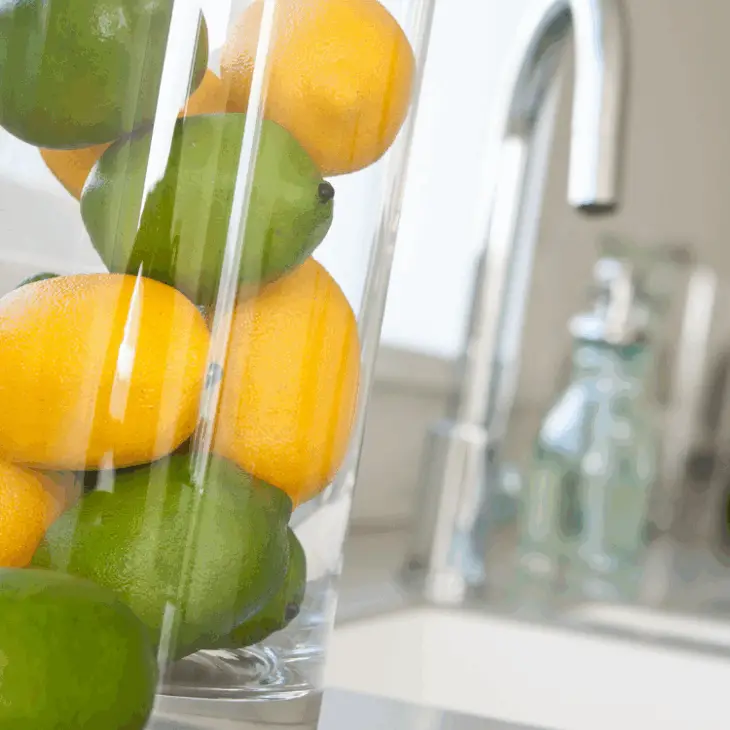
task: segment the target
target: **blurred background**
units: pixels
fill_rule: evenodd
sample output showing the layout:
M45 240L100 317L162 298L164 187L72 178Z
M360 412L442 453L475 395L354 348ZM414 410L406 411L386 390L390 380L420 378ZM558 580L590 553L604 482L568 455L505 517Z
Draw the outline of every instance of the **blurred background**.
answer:
M729 679L730 566L729 562L730 394L726 385L730 350L730 134L730 100L726 80L730 4L722 0L645 0L624 3L629 50L620 209L608 218L580 215L566 203L575 54L563 54L560 95L537 229L537 242L517 361L501 363L518 374L495 469L486 468L480 508L458 502L467 522L476 512L478 524L448 533L452 542L434 572L450 563L460 579L473 568L488 590L471 604L472 609L554 618L555 589L513 592L523 567L540 574L546 553L565 554L605 575L599 558L612 559L594 547L615 527L628 550L628 574L636 568L641 575L633 589L604 591L588 581L562 605L582 628L622 634L637 646L648 640L720 654L715 680L684 664L673 679L626 648L613 665L607 655L572 653L573 639L551 643L501 623L480 635L476 617L456 622L410 614L348 629L347 622L403 604L414 540L440 497L444 464L434 457L433 429L455 417L478 267L497 173L500 137L495 131L501 80L531 3L452 0L437 5L376 378L369 414L340 602L342 626L329 679L339 686L370 691L552 727L720 727L725 713L714 692ZM648 335L651 370L637 376L626 350L615 358L585 345L605 323L604 313L627 296L641 350ZM578 517L572 513L564 460L579 462L584 485L592 467L599 498ZM404 688L396 670L372 679L378 653L393 645L393 656L417 652L421 681ZM642 419L650 411L657 414L653 456L643 450ZM630 483L646 502L609 503L607 495ZM538 489L558 472L563 496L538 498ZM593 536L574 546L556 526L561 522ZM589 399L586 371L603 370ZM435 549L433 524L424 529L427 548ZM566 508L568 517L551 519L548 513ZM570 700L557 706L565 687L570 687ZM430 595L444 598L443 583ZM601 408L614 416L601 421Z
M406 524L411 509L427 426L445 412L459 381L453 362L461 355L472 291L473 273L485 233L478 214L495 172L495 139L489 134L498 80L528 0L507 3L454 0L437 5L422 104L415 133L414 152L384 326L379 378L371 408L354 518L357 524ZM568 319L583 307L602 232L613 232L646 245L680 241L690 245L702 261L715 269L721 280L730 275L730 204L730 134L730 94L724 93L727 47L724 30L730 20L730 6L722 0L646 0L626 4L631 50L622 206L615 217L591 220L577 215L566 203L573 55L565 54L562 97L556 122L523 342L522 369L512 429L522 433L528 450L542 413L557 392L559 378L570 351Z

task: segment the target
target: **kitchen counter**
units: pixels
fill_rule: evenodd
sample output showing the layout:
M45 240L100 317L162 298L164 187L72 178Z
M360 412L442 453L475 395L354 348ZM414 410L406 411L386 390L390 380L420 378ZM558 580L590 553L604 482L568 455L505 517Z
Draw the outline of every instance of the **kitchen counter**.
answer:
M541 730L537 728L472 717L402 703L391 700L336 690L327 690L324 694L320 719L317 730ZM218 717L213 719L183 715L159 717L152 723L151 730L315 730L311 724L292 723L292 717L286 717L286 707L280 706L283 711L275 724L268 724L242 721L238 715L237 702L223 703L218 702L215 710Z
M324 697L321 721L318 730L400 730L538 730L538 728L514 725L487 719L482 719L404 704L389 700L340 691L328 691Z

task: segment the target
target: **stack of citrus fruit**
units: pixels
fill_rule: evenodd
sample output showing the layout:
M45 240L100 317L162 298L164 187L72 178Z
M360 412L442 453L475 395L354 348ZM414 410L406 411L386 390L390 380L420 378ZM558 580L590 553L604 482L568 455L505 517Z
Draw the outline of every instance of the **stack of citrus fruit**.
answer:
M34 612L19 612L12 635L0 632L0 655L6 655L41 625L61 633L47 653L50 669L78 681L58 654L77 650L61 635L73 629L80 603L109 622L93 629L106 649L126 633L138 650L129 672L145 679L131 681L135 707L73 707L73 693L58 718L48 717L47 727L142 728L149 712L150 652L163 649L171 660L205 648L247 646L286 626L298 614L306 581L306 555L288 524L293 508L321 492L334 478L347 453L358 400L360 356L356 317L340 287L312 255L329 230L334 212L334 187L324 177L355 172L379 160L395 140L409 109L414 75L414 55L400 26L377 0L278 0L272 31L269 84L246 217L239 216L242 144L263 11L263 0L251 2L234 25L223 50L220 76L207 69L207 28L201 17L189 71L189 96L166 143L164 168L149 176L150 160L160 154L155 116L174 0L83 0L50 4L42 0L6 0L0 8L0 126L38 149L51 172L80 203L79 213L108 273L61 276L40 272L0 300L0 605L45 596ZM11 696L0 682L0 727L32 725L25 702L36 677L18 676ZM212 361L209 326L222 322L228 331L225 357ZM213 398L212 439L200 450L200 404ZM232 312L215 311L223 281L238 287ZM78 644L77 666L94 665L92 638Z

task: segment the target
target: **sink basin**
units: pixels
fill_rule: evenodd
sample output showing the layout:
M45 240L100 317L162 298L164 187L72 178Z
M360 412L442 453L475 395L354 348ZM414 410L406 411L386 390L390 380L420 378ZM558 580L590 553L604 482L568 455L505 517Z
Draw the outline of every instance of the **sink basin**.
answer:
M726 693L730 684L730 661L721 657L521 622L469 612L415 609L337 627L333 635L326 672L327 686L478 716L553 730L727 730Z
M701 617L679 614L658 613L650 609L636 606L618 606L607 604L588 604L572 610L567 617L578 621L587 626L631 633L638 637L666 642L682 643L690 647L704 647L728 654L730 650L730 623L705 616Z

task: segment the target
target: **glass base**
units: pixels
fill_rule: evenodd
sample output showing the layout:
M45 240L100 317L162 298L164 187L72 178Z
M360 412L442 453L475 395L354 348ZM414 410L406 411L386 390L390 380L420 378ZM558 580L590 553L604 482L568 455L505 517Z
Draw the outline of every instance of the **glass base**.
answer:
M326 643L333 620L335 602L332 597L332 576L309 583L301 612L285 630L272 634L264 643L245 648L208 650L200 651L173 664L162 679L159 694L163 698L178 698L245 701L290 700L311 694L321 687ZM325 612L319 603L328 607Z
M271 636L265 644L242 649L201 651L178 662L169 669L161 684L154 713L147 730L316 730L321 700L321 679L324 660L324 616L312 611L300 615L287 630Z
M315 690L309 680L312 657L282 656L269 648L257 646L244 649L232 650L201 651L180 661L171 668L162 684L149 730L284 730L315 730L318 721L321 693Z
M244 700L160 696L147 730L316 730L319 720L322 696L321 692L310 691L302 696L288 699L254 701Z
M160 694L166 697L249 700L278 699L292 699L311 692L313 688L311 681L313 655L302 657L291 655L283 657L267 647L256 646L244 649L230 650L201 651L176 663L168 672L162 683Z

